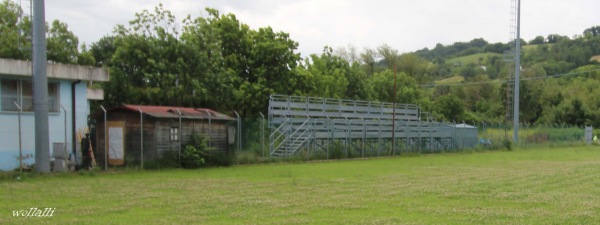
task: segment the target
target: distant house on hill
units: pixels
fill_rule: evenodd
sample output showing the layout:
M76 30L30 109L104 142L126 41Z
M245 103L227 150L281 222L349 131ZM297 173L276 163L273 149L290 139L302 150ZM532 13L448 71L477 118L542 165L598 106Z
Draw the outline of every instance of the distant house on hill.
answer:
M229 145L233 143L235 139L233 123L236 119L210 109L202 108L189 108L166 106L125 105L107 110L108 138L109 149L108 160L109 165L140 164L142 156L141 151L143 146L143 162L160 159L164 153L171 150L178 151L180 144L184 145L190 142L192 135L197 135L208 137L210 146L221 152L229 154ZM97 112L92 116L96 121L96 161L103 164L104 160L105 144L104 137L105 137L103 112ZM143 144L141 133L143 126Z

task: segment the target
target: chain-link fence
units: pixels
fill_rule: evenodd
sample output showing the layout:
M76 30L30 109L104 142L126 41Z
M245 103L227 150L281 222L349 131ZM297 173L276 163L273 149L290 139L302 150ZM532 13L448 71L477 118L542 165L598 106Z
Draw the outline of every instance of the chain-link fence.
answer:
M549 146L578 145L584 143L585 127L562 124L521 124L517 144L513 140L513 127L503 123L481 122L449 123L432 121L428 122L412 122L411 129L404 129L402 124L398 125L396 134L393 140L389 138L359 138L315 138L315 134L309 134L307 139L291 154L277 156L275 146L285 146L286 136L278 127L269 126L268 119L254 118L252 119L242 119L243 128L241 148L236 148L237 159L239 163L245 163L280 160L319 160L349 158L374 157L397 155L425 154L445 152L458 152L466 150L495 150ZM278 136L283 136L279 141L269 137ZM365 127L365 133L374 132ZM468 134L474 130L476 134ZM440 135L443 131L447 134ZM380 137L386 136L380 133Z
M261 116L256 118L243 118L239 120L221 121L202 119L173 119L151 123L152 118L133 118L123 125L124 162L120 165L150 168L176 167L190 164L185 160L201 160L203 165L218 165L245 164L294 160L299 161L378 157L396 155L410 155L458 152L469 150L491 150L584 144L585 127L560 124L520 124L518 144L514 143L512 135L514 128L503 123L477 122L403 121L392 125L390 121L362 120L323 120L307 118L281 121L273 123L266 117ZM103 151L96 151L97 166L103 166ZM93 149L100 148L104 145L103 135L99 135ZM103 132L102 120L95 132ZM143 129L139 127L140 122L145 124ZM162 139L166 144L160 144Z

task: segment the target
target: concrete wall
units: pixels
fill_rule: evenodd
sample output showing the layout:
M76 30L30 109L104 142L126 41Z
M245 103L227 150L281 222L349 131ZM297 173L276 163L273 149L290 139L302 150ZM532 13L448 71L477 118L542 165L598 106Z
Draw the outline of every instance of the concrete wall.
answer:
M18 114L10 112L0 112L0 170L9 170L18 167L18 158L19 152ZM35 137L34 116L34 112L23 112L21 116L21 130L23 154L35 154ZM64 80L59 82L59 104L63 106L66 110L67 122L67 150L70 154L72 150L71 142L72 132L72 124L71 81ZM87 93L86 82L82 82L76 85L76 126L77 130L83 130L87 125L87 117L90 112L90 107L89 102L86 97ZM65 114L61 107L60 113L49 113L49 130L50 154L52 154L53 143L65 141ZM34 158L23 161L30 164L34 163Z

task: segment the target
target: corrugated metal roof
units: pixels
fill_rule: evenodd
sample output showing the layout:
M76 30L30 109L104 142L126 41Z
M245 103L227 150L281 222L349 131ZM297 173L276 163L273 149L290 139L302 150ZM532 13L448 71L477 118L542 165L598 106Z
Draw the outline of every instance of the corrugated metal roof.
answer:
M121 107L117 108L130 111L139 112L138 108L145 114L153 117L160 118L179 118L179 112L181 112L181 118L192 119L208 119L210 114L211 120L236 120L236 119L222 113L206 108L187 108L183 107L163 106L154 106L134 105L130 105L126 104Z

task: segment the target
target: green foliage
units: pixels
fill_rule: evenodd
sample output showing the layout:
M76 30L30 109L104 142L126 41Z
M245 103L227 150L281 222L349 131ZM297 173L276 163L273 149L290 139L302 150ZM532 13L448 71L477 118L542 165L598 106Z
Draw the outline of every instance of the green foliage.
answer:
M344 146L342 144L334 142L335 143L330 144L329 149L328 155L328 159L341 159L346 158L346 154L344 150Z
M200 149L192 145L186 145L184 149L181 154L181 166L184 168L198 168L205 164L205 160L203 157L205 154L202 149Z
M7 0L3 0L0 4L0 58L27 59L31 59L31 21L28 19L19 21L19 17L23 12L21 8L17 5L15 1Z
M51 25L47 32L47 57L49 61L60 63L69 64L73 64L77 63L77 59L79 55L78 48L78 39L72 32L68 30L68 25L64 23L57 20L54 20Z
M208 147L208 138L201 136L192 134L190 141L185 147L181 154L181 166L184 168L198 168L206 164L205 158L214 154L214 148Z
M372 91L371 95L374 100L385 102L393 102L394 100L393 89L394 91L394 75L393 71L389 70L384 71L375 73L369 80L370 90ZM395 78L396 86L396 96L395 98L396 102L405 103L417 103L422 96L421 91L417 85L415 79L402 72L396 74Z
M32 22L29 17L18 18L24 12L14 1L4 0L0 4L0 57L25 60L31 60L31 47L32 38L31 33ZM78 49L79 45L77 36L69 30L67 24L54 19L50 25L46 24L46 35L47 57L48 61L59 63L70 64L93 65L94 61L83 45L81 54Z
M432 49L424 49L411 53L399 54L398 50L384 43L375 49L365 48L360 53L352 46L335 52L326 45L322 54L314 54L303 59L297 51L299 43L291 39L290 34L267 27L251 28L233 14L222 14L214 9L206 8L206 16L178 18L161 4L153 9L136 13L128 25L117 25L112 33L89 45L79 45L77 36L69 30L67 24L57 21L47 25L48 59L55 62L109 67L112 80L103 84L105 95L102 105L110 107L125 103L155 105L174 105L188 107L205 107L228 113L235 110L244 118L258 117L259 113L266 114L270 94L281 94L364 100L422 104L422 108L449 120L474 119L499 121L504 119L508 94L505 82L513 69L502 57L514 43L489 43L481 38L446 45L438 44ZM582 35L571 38L555 34L534 37L530 42L531 46L523 47L522 59L521 114L521 121L531 123L553 123L600 124L600 91L598 64L590 61L591 57L600 55L599 25L584 30ZM17 19L23 11L13 1L5 0L0 4L0 58L31 59L31 21ZM476 85L439 86L428 90L429 83L446 84L444 79L452 76L463 77L465 83L480 83ZM576 71L579 75L543 79L539 78ZM393 96L393 71L397 71L397 95ZM455 97L443 99L448 93Z
M444 117L440 119L444 119L448 121L460 121L464 120L464 116L465 110L463 103L459 98L452 94L448 94L437 98L434 103L435 111Z

